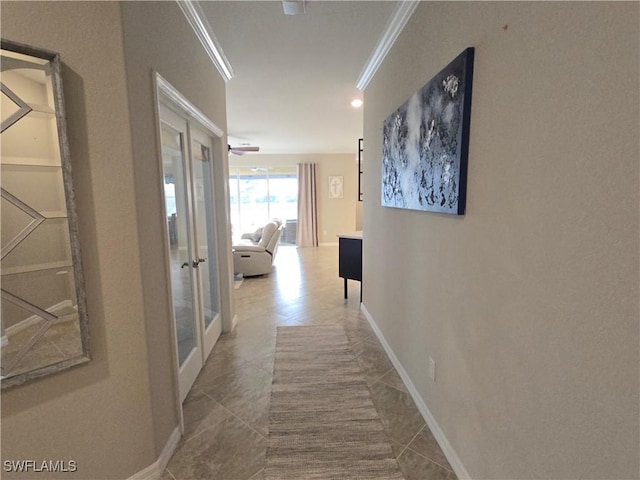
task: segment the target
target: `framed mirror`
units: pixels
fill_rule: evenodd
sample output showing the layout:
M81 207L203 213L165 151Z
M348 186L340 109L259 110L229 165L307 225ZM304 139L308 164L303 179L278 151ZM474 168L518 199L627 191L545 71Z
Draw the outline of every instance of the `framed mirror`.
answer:
M36 378L61 371L89 360L87 311L77 228L61 79L59 55L2 39L0 65L1 113L0 136L0 203L1 251L0 255L1 327L0 361L2 389Z

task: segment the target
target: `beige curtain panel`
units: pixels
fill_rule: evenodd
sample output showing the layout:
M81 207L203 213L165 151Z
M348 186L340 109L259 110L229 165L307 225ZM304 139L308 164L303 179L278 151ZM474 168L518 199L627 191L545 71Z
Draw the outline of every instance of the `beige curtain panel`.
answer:
M306 164L298 164L298 223L296 241L297 245L301 247L311 247L318 246L317 205L317 188L316 163Z

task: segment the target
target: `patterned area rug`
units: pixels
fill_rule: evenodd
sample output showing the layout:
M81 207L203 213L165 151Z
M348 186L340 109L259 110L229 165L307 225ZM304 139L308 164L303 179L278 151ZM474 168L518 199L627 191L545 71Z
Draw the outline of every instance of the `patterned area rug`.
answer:
M346 479L403 479L358 364L342 326L278 327L275 363L269 417L269 435L264 479L269 480Z

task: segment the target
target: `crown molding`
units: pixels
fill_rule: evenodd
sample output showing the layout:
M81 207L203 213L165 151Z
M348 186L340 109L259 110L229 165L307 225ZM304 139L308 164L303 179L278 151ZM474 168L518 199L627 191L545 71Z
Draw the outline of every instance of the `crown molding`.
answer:
M217 137L221 137L225 134L218 126L196 107L169 82L161 76L158 72L154 71L153 77L156 91L158 95L158 103L160 103L160 95L163 95L170 100L176 105L185 113L211 132Z
M211 27L200 5L194 0L175 0L180 8L215 66L223 78L225 82L229 81L233 76L233 70L213 32Z
M420 2L419 0L401 0L396 7L385 27L379 39L377 44L359 76L356 86L360 91L364 91L402 31L411 16Z

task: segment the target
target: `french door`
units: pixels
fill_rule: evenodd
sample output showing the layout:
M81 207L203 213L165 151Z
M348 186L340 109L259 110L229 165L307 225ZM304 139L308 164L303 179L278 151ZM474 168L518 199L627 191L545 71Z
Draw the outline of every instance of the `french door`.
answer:
M172 298L179 370L179 390L181 402L186 397L221 332L220 295L215 228L212 151L214 141L212 135L161 103L160 112L164 200L168 234L168 255L170 267Z

